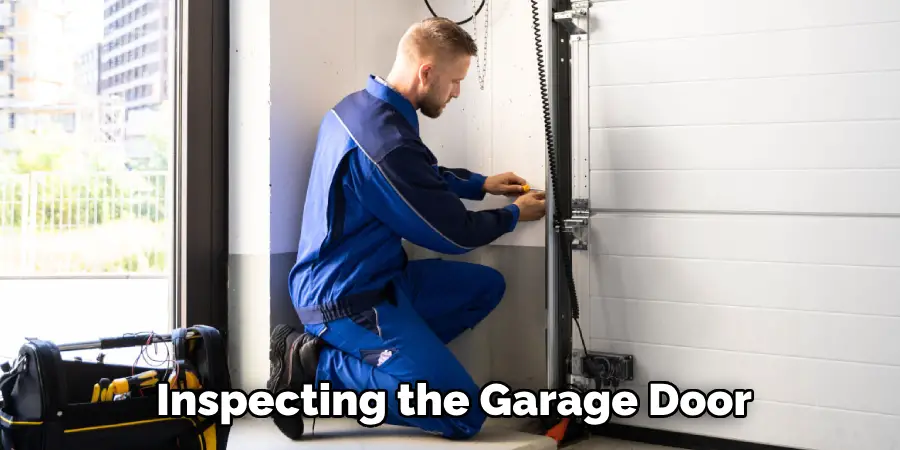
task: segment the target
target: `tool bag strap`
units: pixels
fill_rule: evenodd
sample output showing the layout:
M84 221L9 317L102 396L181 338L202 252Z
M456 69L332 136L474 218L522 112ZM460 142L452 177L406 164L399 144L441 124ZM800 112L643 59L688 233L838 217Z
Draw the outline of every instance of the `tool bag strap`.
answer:
M187 355L187 346L186 342L187 332L187 328L176 328L171 334L171 338L174 351L175 363L180 367L184 367L189 355ZM185 381L186 375L184 372L179 370L176 383L180 385Z
M224 340L219 331L212 327L204 325L191 326L191 330L200 334L204 346L206 357L202 364L206 367L198 367L208 378L209 388L221 392L232 388L227 361L227 353Z
M197 325L187 328L176 329L172 334L173 346L177 363L193 367L201 381L204 390L210 390L220 392L230 390L232 386L228 369L226 347L219 331L213 327L202 325ZM202 434L211 427L216 425L220 417L221 413L205 418L205 422L196 427L196 435ZM188 333L195 333L199 335L199 339L188 341L187 337ZM223 431L218 429L217 434Z

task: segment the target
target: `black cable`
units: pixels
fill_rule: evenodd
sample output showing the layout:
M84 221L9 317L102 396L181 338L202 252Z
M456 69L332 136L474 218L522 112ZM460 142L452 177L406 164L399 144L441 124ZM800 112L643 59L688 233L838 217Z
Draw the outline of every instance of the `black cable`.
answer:
M549 156L548 160L553 194L554 212L554 226L559 247L563 247L561 236L563 228L562 216L559 206L559 192L557 178L556 154L552 129L552 122L548 89L548 85L542 47L542 39L540 29L540 17L538 9L537 0L531 0L532 14L532 20L541 92L541 101L543 109L543 118L547 151ZM568 291L572 300L572 316L577 327L583 348L588 350L579 321L580 314L572 267L571 255L565 251L560 251L564 267Z
M460 22L455 23L459 25L463 25L473 20L477 15L481 13L483 7L485 6L486 0L482 0L481 4L473 15L466 19ZM424 0L426 5L433 17L440 17L434 10L430 4L428 0Z

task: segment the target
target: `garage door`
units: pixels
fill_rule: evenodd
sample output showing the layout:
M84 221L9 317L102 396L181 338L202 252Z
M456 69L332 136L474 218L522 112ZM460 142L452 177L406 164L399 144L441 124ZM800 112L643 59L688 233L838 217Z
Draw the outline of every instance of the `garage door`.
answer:
M769 444L816 449L900 449L900 49L900 0L618 0L593 3L588 40L573 42L573 66L575 195L589 199L592 216L588 250L575 252L576 276L590 349L635 354L637 380L630 387L641 395L641 413L630 419L613 419L623 424ZM755 394L746 418L649 418L646 384L653 381L670 381L682 389L753 389Z

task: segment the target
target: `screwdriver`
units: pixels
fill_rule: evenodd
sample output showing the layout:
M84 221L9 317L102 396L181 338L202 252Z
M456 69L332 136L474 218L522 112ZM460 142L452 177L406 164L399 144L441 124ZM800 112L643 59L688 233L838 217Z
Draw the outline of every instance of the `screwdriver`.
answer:
M533 192L537 192L541 193L545 192L545 191L541 189L537 189L531 188L529 184L525 184L524 186L523 184L523 193Z

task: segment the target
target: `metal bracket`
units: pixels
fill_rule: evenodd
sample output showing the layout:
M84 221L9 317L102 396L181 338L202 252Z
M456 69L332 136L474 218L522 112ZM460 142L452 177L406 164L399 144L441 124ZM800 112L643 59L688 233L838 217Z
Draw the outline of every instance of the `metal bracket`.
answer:
M634 355L590 351L586 352L581 349L573 349L572 356L571 377L581 384L593 384L592 388L601 389L611 387L615 389L622 383L634 380Z
M561 232L568 233L573 235L572 246L573 250L587 250L587 238L589 230L590 214L589 203L588 199L577 199L573 199L572 208L572 217L568 219L563 219L563 226Z
M587 18L590 6L592 2L589 0L577 0L571 2L571 9L554 13L553 16L554 21L559 22L565 27L567 32L571 35L583 35L587 33L585 29L575 23L575 19L582 18Z

